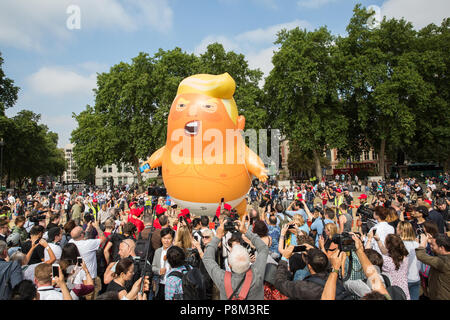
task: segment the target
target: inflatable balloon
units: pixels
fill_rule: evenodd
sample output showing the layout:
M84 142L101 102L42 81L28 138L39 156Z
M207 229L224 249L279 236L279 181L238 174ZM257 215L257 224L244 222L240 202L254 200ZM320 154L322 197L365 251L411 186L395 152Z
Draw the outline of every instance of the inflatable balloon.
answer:
M267 179L267 171L261 159L251 150L246 146L241 134L245 124L245 118L238 115L238 110L233 97L236 85L229 73L219 75L199 74L188 77L180 83L168 117L167 136L166 144L150 156L141 166L141 171L146 172L161 165L163 181L168 193L179 206L186 208L195 215L203 215L214 216L222 198L241 215L245 213L247 205L246 196L250 188L254 175L264 183Z

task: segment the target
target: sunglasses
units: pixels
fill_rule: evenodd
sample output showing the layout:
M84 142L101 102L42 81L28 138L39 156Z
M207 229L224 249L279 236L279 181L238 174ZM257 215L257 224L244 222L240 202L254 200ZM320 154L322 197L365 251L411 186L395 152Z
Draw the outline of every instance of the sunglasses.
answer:
M211 237L209 236L203 236L204 239L209 239Z

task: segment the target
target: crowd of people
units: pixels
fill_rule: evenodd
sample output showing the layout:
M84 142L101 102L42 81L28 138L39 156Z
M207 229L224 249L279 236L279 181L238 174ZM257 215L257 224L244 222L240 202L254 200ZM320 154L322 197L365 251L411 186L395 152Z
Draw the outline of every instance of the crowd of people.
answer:
M448 173L421 181L411 178L362 183L357 177L336 176L333 180L310 181L282 186L275 181L265 184L255 181L248 194L248 211L241 217L226 202L218 206L215 216L194 216L188 209L179 207L169 196L162 193L129 191L120 188L54 192L42 197L39 193L23 197L4 193L0 200L0 300L289 300L414 300L425 299L450 300L449 178Z

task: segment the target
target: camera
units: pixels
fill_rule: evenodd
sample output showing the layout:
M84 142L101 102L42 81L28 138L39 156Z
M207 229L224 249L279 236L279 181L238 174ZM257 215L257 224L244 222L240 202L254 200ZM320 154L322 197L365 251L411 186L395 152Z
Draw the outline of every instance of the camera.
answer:
M86 214L84 217L85 222L86 220L86 223L93 222L95 221L95 219L93 215L89 213L90 214Z
M236 224L235 221L229 218L228 217L224 225L224 231L227 232L237 232L236 227L235 229Z
M351 235L347 232L343 232L342 234L335 234L332 239L333 243L337 244L340 251L348 252L356 250L356 248L354 240L353 240Z
M374 210L366 206L360 206L357 211L357 215L360 215L362 220L366 220L373 219Z
M149 195L157 197L166 197L167 195L167 193L166 188L160 187L148 187L147 191L148 195Z
M46 215L35 213L37 214L33 214L29 216L29 221L35 223L35 224L39 224L39 222L44 220L46 219Z

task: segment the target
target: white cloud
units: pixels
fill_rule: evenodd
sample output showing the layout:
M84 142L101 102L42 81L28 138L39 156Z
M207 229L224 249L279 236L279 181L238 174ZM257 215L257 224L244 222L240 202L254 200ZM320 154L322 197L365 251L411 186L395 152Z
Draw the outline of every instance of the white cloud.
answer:
M294 20L294 21L248 31L233 36L215 35L210 35L204 38L194 50L194 53L198 55L206 51L207 46L212 43L217 42L221 43L227 51L233 51L245 54L250 67L254 69L259 68L267 76L273 67L271 60L274 51L278 48L272 44L276 39L276 34L283 29L292 29L296 27L311 29L312 27L307 21L301 20Z
M28 77L26 81L32 91L37 94L53 96L63 96L68 94L87 95L85 96L93 95L92 91L96 86L96 73L92 73L86 76L73 71L67 68L55 66L50 67L43 67L33 74Z
M78 5L81 13L81 30L101 29L106 30L121 30L131 32L143 27L147 27L164 32L172 27L173 13L167 0L94 0L2 0L0 4L0 44L15 47L36 50L42 50L47 46L43 44L44 39L53 40L66 40L76 34L77 30L68 30L66 22L70 15L65 12L70 5Z
M71 132L77 128L77 121L70 116L72 115L62 115L50 116L46 114L42 114L40 122L48 126L49 130L58 133L58 147L63 147L69 143L70 143Z
M338 0L301 0L297 2L297 4L299 7L303 7L307 8L314 9L318 8L330 3L336 2Z
M430 0L426 1L422 0L386 0L381 7L381 15L386 17L399 19L403 17L406 20L412 22L415 28L419 29L431 23L435 23L439 26L444 18L449 17L450 9L450 1L446 0Z

